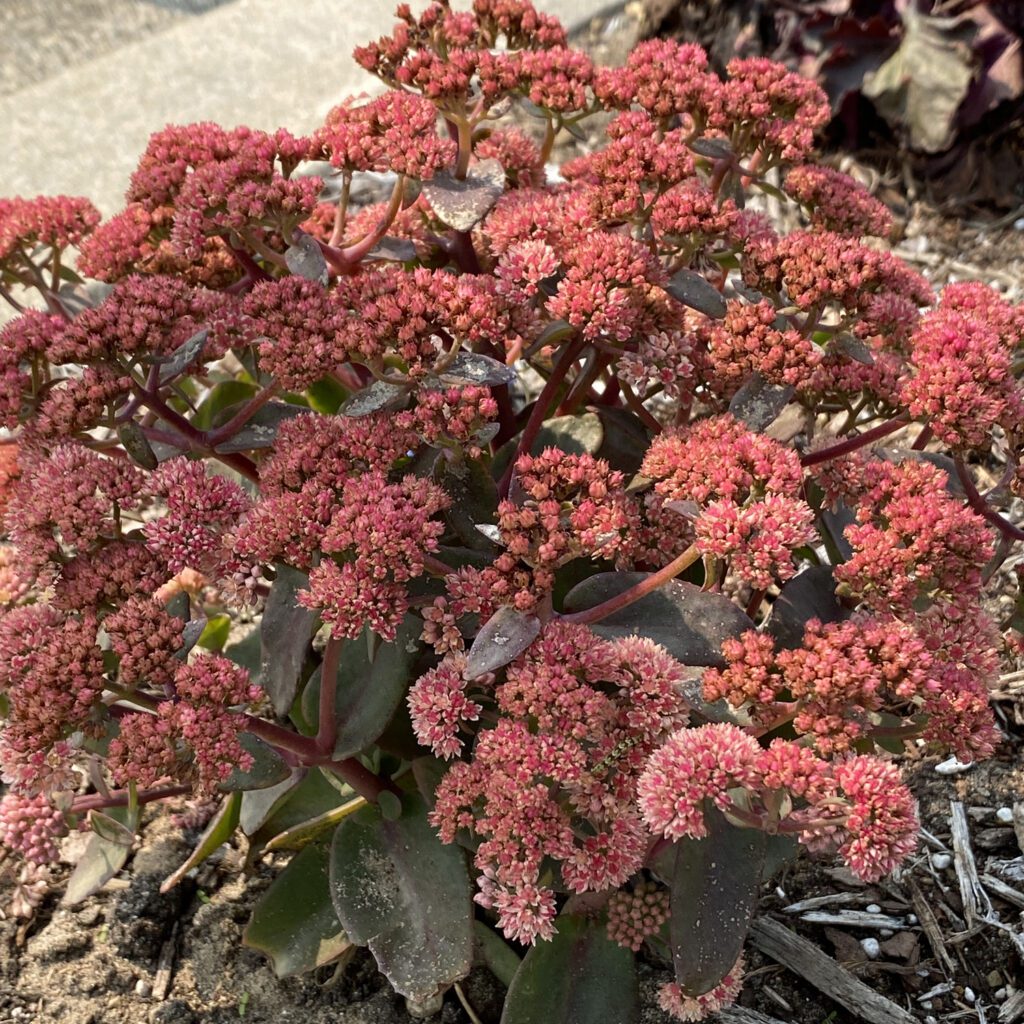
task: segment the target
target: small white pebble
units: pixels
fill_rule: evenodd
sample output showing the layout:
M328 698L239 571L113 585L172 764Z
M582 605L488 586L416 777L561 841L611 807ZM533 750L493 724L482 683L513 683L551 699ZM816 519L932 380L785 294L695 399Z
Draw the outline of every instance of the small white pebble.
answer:
M867 913L877 914L881 912L881 907L877 904L872 903L866 906L865 909Z
M892 938L895 933L892 929L882 928L879 931L880 938L887 939Z
M912 913L907 915L906 919L908 925L914 925L918 924L918 917Z
M861 940L860 944L866 956L872 960L877 959L880 954L880 945L877 939L869 937Z
M930 1000L921 1003L921 1008L925 1010L930 1010L934 1006ZM926 1024L937 1024L936 1018L930 1016L925 1018Z
M1001 987L994 992L994 999L999 1002L1005 1001L1008 997L1008 993L1006 987Z
M961 762L955 757L951 757L935 766L934 771L941 775L952 775L962 773L967 771L973 767L974 762Z
M781 886L776 886L775 893L779 899L783 900L787 899L787 895L785 891Z
M928 1015L925 1019L925 1024L938 1024L937 1019L933 1016ZM928 1004L928 1005L930 1009L930 1004Z
M976 996L973 990L969 987L964 987L963 997L965 1001L972 1004L975 1002Z
M952 863L952 856L942 853L935 853L931 855L931 861L933 868L940 871L948 869Z
M1009 807L1000 807L996 812L996 820L1002 824L1013 824L1013 810Z
M134 990L137 995L143 998L147 998L151 995L152 989L151 985L146 979L139 978L134 986Z
M1024 217L1015 220L1013 224L1014 229L1020 231L1024 230Z

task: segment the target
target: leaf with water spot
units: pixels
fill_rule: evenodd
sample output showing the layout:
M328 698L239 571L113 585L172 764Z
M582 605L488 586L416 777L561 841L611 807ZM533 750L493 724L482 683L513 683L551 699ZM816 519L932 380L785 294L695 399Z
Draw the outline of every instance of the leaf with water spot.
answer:
M446 170L441 171L428 181L423 183L423 192L438 218L450 227L460 231L469 231L489 212L505 190L506 174L498 159L490 158L478 162L471 167L465 178L459 179Z
M766 837L762 831L735 827L716 809L706 802L705 813L708 835L702 839L683 839L675 843L662 860L670 889L670 943L677 982L691 997L703 994L713 989L733 967L740 956L759 895L765 854Z
M746 381L730 402L729 411L733 417L755 431L763 431L775 420L794 396L794 387L769 384L759 373L755 372Z
M467 679L473 679L498 670L512 661L527 649L540 633L540 622L537 617L520 611L511 606L503 606L483 625L474 640L468 655L465 673Z
M677 272L671 279L666 287L666 291L680 302L715 319L724 318L727 308L723 296L713 285L697 272L688 269L684 269Z
M338 918L352 942L367 946L395 990L416 1003L428 1005L445 989L468 974L473 962L472 889L461 847L442 844L427 819L427 808L418 793L405 793L401 801L401 813L397 820L385 820L379 809L371 805L346 818L335 831L330 854L330 891Z

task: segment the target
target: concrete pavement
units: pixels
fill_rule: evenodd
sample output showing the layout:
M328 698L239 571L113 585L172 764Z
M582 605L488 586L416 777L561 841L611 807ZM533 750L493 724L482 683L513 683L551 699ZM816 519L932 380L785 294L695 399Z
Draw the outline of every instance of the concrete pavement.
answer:
M212 120L228 126L242 123L269 130L283 125L297 132L316 127L329 108L347 95L380 87L350 59L353 47L391 31L395 0L236 0L209 12L175 22L147 36L0 98L0 195L65 194L89 196L106 216L120 209L129 176L150 134L168 123ZM606 0L535 0L538 7L558 16L571 28L608 5Z

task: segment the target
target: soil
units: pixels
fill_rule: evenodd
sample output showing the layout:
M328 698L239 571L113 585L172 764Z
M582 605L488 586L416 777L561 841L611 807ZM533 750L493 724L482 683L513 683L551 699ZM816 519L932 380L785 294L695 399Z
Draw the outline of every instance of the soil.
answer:
M263 955L242 945L241 935L252 907L277 871L268 859L245 867L245 849L228 845L169 894L160 894L160 884L189 854L200 831L181 827L177 815L190 809L181 804L151 812L129 865L104 890L74 908L59 904L60 885L70 868L59 868L31 920L0 918L0 1024L327 1024L410 1024L414 1019L363 950L341 968L329 967L300 978L277 980ZM1005 819L1024 793L1024 761L1020 758L1024 697L997 705L1010 738L996 758L953 776L936 773L936 761L907 762L906 773L919 802L926 839L916 856L894 878L875 886L862 885L832 863L803 860L766 885L758 913L777 917L922 1022L994 1020L1007 999L1024 988L1024 964L1008 934L991 925L967 930L950 845L950 800L965 804L979 870L1024 893L1024 840ZM937 284L970 277L988 282L1019 302L1024 294L1024 210L999 218L955 218L901 181L855 166L894 210L901 225L897 249ZM791 1024L858 1024L861 1019L797 976L748 946L747 979L739 1004ZM642 4L613 8L584 28L580 41L608 63L620 62L642 28ZM889 932L807 922L785 908L813 897L837 897L836 908L877 908L904 921ZM484 967L461 983L467 1001L481 1024L498 1024L503 987ZM663 969L645 963L641 966L642 1024L670 1024L656 1005L657 987L669 977ZM915 889L934 914L950 955L946 967L913 915ZM452 991L432 1024L475 1024ZM1004 924L1019 925L1020 908L994 897L993 906ZM1011 602L1011 572L991 609L1003 619ZM9 902L12 873L0 862L0 908ZM878 957L870 959L861 940L878 939Z

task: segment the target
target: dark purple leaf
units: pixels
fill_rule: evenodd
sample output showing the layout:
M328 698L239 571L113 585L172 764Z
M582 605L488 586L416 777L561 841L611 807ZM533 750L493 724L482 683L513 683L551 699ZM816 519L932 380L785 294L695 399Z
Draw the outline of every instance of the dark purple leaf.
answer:
M528 648L540 633L540 622L537 617L520 611L510 606L503 606L482 626L474 640L467 658L466 678L471 679L496 671L508 664Z
M437 216L447 225L459 231L469 231L486 215L505 190L505 170L497 159L491 158L475 163L464 179L457 179L449 171L441 171L430 180L423 183L423 192Z

